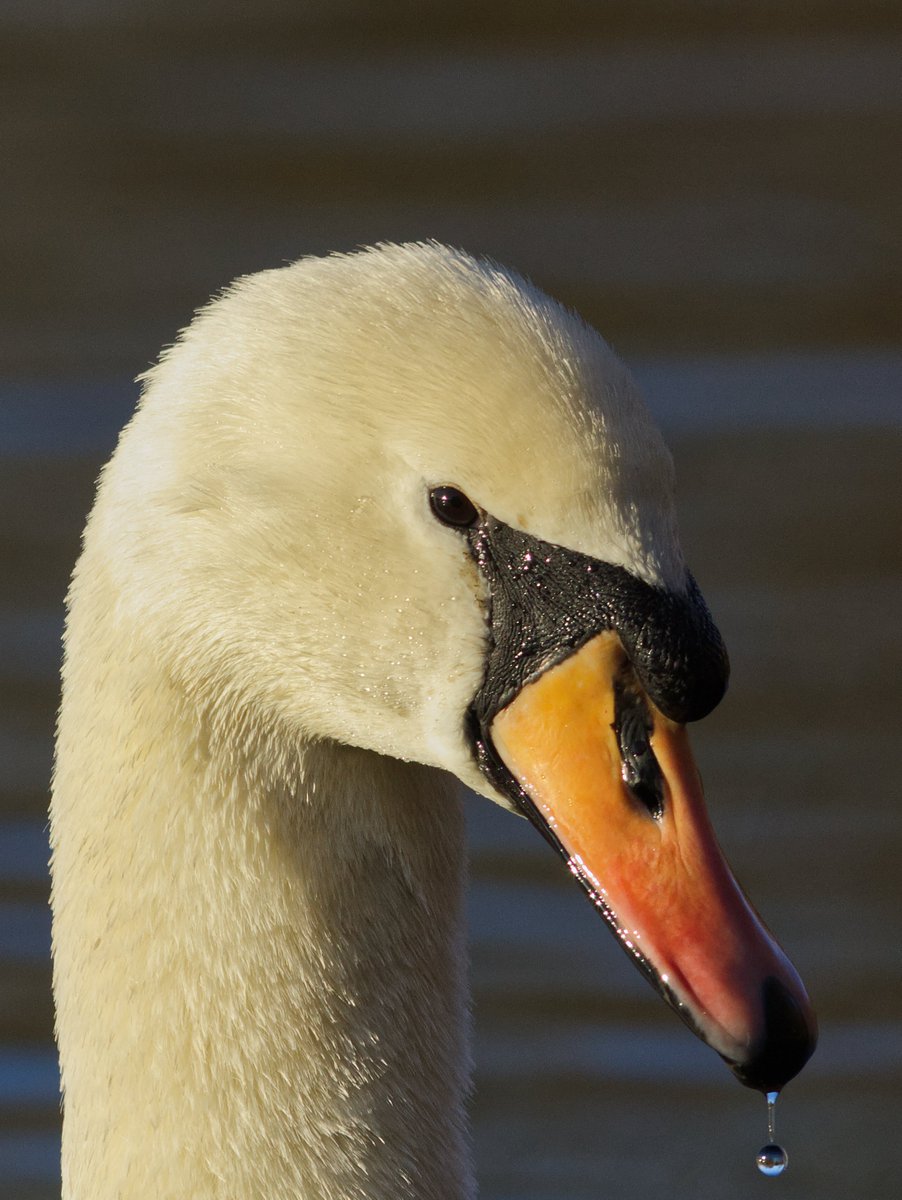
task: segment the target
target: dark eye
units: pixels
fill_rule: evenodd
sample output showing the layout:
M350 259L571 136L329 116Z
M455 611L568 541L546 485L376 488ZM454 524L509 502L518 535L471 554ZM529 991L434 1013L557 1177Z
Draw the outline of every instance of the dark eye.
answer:
M435 516L445 524L460 528L471 527L478 519L478 510L463 492L453 486L440 486L431 490L429 494L430 505Z

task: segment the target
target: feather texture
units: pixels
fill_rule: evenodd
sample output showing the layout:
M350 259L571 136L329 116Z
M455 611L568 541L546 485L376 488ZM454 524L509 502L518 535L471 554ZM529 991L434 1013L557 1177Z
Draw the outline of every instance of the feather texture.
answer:
M430 243L310 260L240 280L203 310L145 378L142 402L103 475L70 592L52 815L55 994L65 1102L63 1165L65 1200L400 1200L460 1200L473 1192L463 1113L469 1078L465 957L461 913L465 853L456 778L499 801L478 771L464 739L463 717L486 669L485 589L461 539L429 513L428 487L450 482L513 527L626 568L648 582L682 588L685 572L675 532L671 461L626 371L593 329L512 273Z

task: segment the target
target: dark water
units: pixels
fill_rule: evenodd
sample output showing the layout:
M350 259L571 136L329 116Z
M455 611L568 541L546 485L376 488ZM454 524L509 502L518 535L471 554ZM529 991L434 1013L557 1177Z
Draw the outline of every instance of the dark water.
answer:
M478 1073L473 1112L482 1195L490 1200L670 1196L731 1200L771 1188L787 1200L896 1197L902 1164L897 1125L902 1083L902 787L899 783L902 399L898 222L902 36L877 5L812 4L821 25L801 28L780 5L748 5L745 21L710 12L679 28L668 4L603 5L531 6L481 20L467 5L455 16L437 5L326 5L303 20L272 0L247 13L227 3L186 16L167 3L77 4L6 7L0 18L4 97L0 126L12 151L0 225L15 302L0 324L0 930L0 1197L55 1195L58 1115L49 987L45 817L63 595L96 474L135 398L129 383L204 297L237 272L379 238L434 236L498 256L585 310L633 362L677 455L684 545L732 652L731 695L694 735L716 824L739 876L807 979L822 1021L818 1056L779 1102L779 1130L792 1162L780 1181L760 1180L752 1162L765 1132L765 1109L659 1004L532 829L483 801L472 801L472 939Z

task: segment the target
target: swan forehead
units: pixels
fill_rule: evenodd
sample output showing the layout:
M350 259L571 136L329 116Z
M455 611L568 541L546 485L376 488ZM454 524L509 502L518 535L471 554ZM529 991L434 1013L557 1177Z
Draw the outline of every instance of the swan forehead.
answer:
M218 438L234 436L234 448L263 479L282 458L286 473L308 497L321 491L323 503L348 506L404 500L413 487L453 482L499 519L550 541L625 567L650 582L681 588L685 572L678 546L672 500L672 461L628 372L594 329L517 276L438 245L385 246L351 255L302 260L290 267L249 277L209 308L187 333L176 355L228 375L214 391L224 415L216 426Z

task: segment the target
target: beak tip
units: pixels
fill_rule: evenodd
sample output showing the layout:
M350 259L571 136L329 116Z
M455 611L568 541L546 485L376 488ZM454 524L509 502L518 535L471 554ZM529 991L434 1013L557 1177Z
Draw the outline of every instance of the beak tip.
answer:
M744 1085L764 1093L777 1092L801 1071L815 1050L817 1042L817 1026L816 1019L804 993L796 994L781 980L773 975L765 980L762 991L764 1022L764 1032L753 1047L750 1056L744 1063L729 1063L735 1075Z

